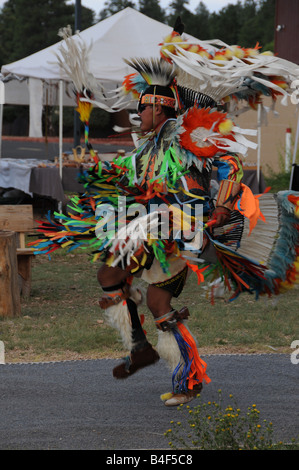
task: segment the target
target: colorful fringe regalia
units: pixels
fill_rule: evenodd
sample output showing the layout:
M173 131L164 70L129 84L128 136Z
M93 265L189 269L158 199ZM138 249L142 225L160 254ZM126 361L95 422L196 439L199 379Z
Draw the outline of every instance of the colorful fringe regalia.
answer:
M237 154L246 155L248 147L257 148L245 135L254 136L255 131L241 129L233 123L234 105L243 100L255 109L262 95L270 95L275 101L280 94L285 100L289 95L290 84L295 75L295 65L276 57L259 54L258 47L249 50L225 45L218 40L213 43L201 42L201 46L189 45L175 32L161 45L162 60L137 59L126 62L137 71L125 78L122 89L116 91L120 110L125 96L130 94L136 101L152 83L160 85L171 84L178 108L178 119L167 119L158 135L150 133L140 139L140 144L130 156L114 158L112 162L95 161L95 165L78 176L84 187L84 196L72 198L69 215L54 213L55 221L41 222L38 230L43 236L30 244L37 253L48 254L61 247L67 247L69 251L88 246L93 248L94 260L100 259L110 266L118 266L134 275L138 273L147 282L166 289L184 284L187 271L196 273L199 283L220 277L234 298L242 292L255 292L256 296L265 295L276 295L287 290L299 281L299 194L293 192L253 195L249 188L242 184L242 160ZM158 348L160 355L172 362L174 390L180 392L191 390L204 381L209 382L204 361L199 357L196 344L184 321L177 312L170 312L167 318L170 331L159 331ZM64 51L61 67L77 78L75 85L80 101L109 109L105 95L89 73L80 75L75 67L68 67L73 46L70 42L68 51ZM222 206L227 207L227 201L233 200L230 222L214 230L210 222L216 198L211 195L211 176L212 166L216 167L221 196L225 193ZM173 227L168 238L159 236L163 230L158 209L151 210L158 202L172 214ZM184 219L187 206L191 214L187 224L194 238L176 237L177 223ZM89 113L79 109L86 126L86 145L88 141ZM86 50L83 46L74 53L86 64ZM202 207L203 219L199 220L194 216L197 205ZM145 207L145 212L136 217L134 205ZM192 244L199 234L203 235L204 244ZM217 110L216 105L226 106L229 112ZM238 189L238 196L233 195L233 187Z
M211 380L207 374L207 363L199 356L196 341L188 328L183 321L177 321L176 325L169 331L164 332L158 331L158 340L157 349L161 357L163 357L172 372L172 393L161 397L164 402L175 394L186 393L191 390L200 390L203 383L209 384Z
M232 235L236 229L232 216L231 223L218 230L213 239L209 238L216 251L217 260L214 265L206 265L205 278L218 276L223 280L228 290L234 291L231 300L235 298L242 292L246 291L255 294L257 299L260 295L278 295L292 288L298 283L299 277L298 253L299 247L299 220L298 215L299 193L291 191L283 191L276 194L265 194L259 196L259 206L264 215L253 228L253 234L249 236L251 232L250 222L245 219L241 234L236 234L234 240ZM237 225L237 230L240 230L240 225Z

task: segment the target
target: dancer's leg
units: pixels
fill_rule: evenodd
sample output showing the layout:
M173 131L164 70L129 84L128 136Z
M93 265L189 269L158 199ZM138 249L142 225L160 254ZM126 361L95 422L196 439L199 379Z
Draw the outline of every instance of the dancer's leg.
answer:
M129 274L117 267L113 268L103 265L98 272L98 280L102 287L104 294L100 301L100 305L105 309L105 313L109 324L115 328L120 332L124 345L130 352L129 356L121 364L114 368L113 373L114 377L119 379L126 378L134 373L141 368L152 364L159 360L158 354L147 340L138 315L137 306L141 302L142 298L140 291L131 288Z
M148 288L147 303L155 319L156 325L158 329L158 340L157 349L159 354L168 364L172 372L172 380L176 385L172 392L166 396L164 402L166 406L176 406L180 404L187 403L194 399L201 391L203 378L208 381L209 380L205 373L205 364L199 357L195 341L192 335L183 323L189 316L188 309L184 308L178 312L172 308L171 303L172 296L171 292L152 285Z

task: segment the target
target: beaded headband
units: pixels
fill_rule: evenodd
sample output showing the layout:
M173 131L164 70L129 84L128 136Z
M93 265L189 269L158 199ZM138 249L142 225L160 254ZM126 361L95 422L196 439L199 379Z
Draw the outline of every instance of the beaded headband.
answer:
M147 94L141 97L141 104L159 104L163 106L172 107L170 108L175 108L176 104L176 102L175 98L172 98L159 95L149 94Z

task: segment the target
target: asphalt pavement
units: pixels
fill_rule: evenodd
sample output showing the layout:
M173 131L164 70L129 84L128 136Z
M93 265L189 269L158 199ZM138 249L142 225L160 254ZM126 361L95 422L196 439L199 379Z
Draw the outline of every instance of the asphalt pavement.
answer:
M142 370L126 380L118 381L112 377L112 369L119 361L110 359L21 364L4 364L0 366L0 450L98 450L113 451L132 450L169 451L168 438L164 437L164 432L171 427L170 420L181 420L182 416L177 407L167 408L160 399L160 394L170 390L171 380L169 372L162 361L148 368ZM229 393L233 395L240 409L244 412L255 403L262 419L273 422L275 440L290 442L292 438L299 438L299 397L298 393L299 365L291 362L291 356L286 354L263 354L261 355L216 355L202 356L208 365L207 372L211 379L211 383L203 388L200 399L206 403L210 401L219 401L218 390L221 389L224 401L229 401ZM189 406L197 405L199 400L194 400Z

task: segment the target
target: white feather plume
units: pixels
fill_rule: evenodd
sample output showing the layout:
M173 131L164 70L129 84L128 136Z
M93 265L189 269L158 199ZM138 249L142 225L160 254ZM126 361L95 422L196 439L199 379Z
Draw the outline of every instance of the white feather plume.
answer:
M109 251L115 255L115 258L112 264L113 267L122 263L125 269L125 266L130 264L132 256L134 255L140 246L144 245L144 241L148 240L148 233L155 230L159 225L158 211L154 211L142 217L138 217L119 230L114 241L111 246Z
M119 97L116 101L115 96L115 92L111 93L103 83L90 72L90 60L89 58L92 46L92 40L88 46L78 32L72 36L72 27L68 26L60 29L58 34L63 40L59 46L59 53L54 53L56 57L63 74L73 83L75 92L80 94L80 100L91 104L110 112L118 111L122 107L125 97Z
M177 67L177 81L179 85L183 85L192 89L206 94L218 102L225 97L237 92L241 92L248 88L245 83L245 78L253 78L255 82L260 83L265 86L281 93L286 97L291 96L291 85L294 80L299 77L299 70L298 65L284 59L271 55L258 54L250 56L243 60L234 55L228 60L214 60L182 48L179 43L171 43L177 52L164 51ZM289 88L285 90L266 78L268 77L277 77L282 76ZM233 49L233 47L218 41L217 43L228 49Z

